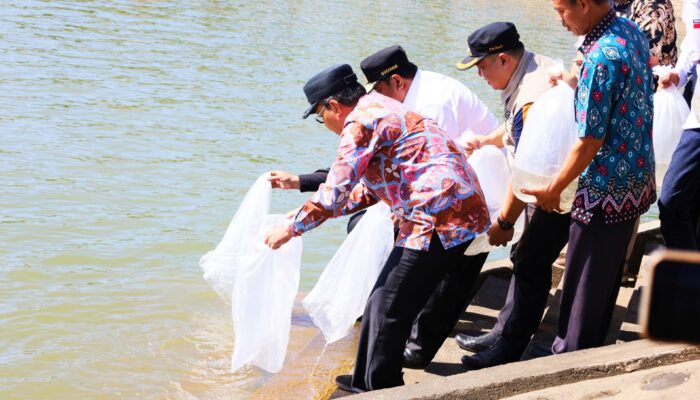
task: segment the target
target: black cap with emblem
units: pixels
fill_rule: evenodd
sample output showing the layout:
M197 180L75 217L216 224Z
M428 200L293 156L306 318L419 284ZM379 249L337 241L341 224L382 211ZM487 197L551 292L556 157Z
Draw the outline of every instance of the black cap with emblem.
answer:
M319 101L331 96L338 94L341 90L355 85L359 85L357 78L350 65L346 64L340 64L329 68L319 73L307 81L303 88L305 94L310 105L308 109L303 113L303 118L307 118L315 109Z
M394 45L383 49L369 56L362 61L360 65L362 71L366 78L368 83L364 86L368 92L372 90L374 86L377 82L394 74L400 74L413 72L417 69L416 65L410 62L407 57L406 53L402 47L398 45Z
M478 29L468 36L468 43L470 54L456 65L459 70L465 70L471 68L482 59L489 55L501 53L508 50L525 47L524 46L514 24L509 22L494 22Z

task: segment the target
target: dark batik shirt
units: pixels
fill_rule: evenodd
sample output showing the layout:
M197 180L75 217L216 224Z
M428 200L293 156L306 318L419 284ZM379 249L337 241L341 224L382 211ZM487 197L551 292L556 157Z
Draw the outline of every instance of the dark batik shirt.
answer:
M678 57L676 44L677 36L675 25L675 18L673 6L671 0L614 0L614 8L618 16L624 17L628 18L637 24L647 36L649 42L651 55L658 57L660 65L675 65Z

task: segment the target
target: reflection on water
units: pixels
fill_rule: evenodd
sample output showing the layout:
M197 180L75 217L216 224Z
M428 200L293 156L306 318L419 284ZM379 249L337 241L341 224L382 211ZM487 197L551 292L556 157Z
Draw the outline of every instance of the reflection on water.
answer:
M228 370L232 344L229 310L205 284L196 262L219 241L243 194L259 174L276 167L302 173L331 164L338 138L311 122L299 118L306 105L301 88L307 77L332 64L345 61L357 66L367 54L393 43L401 43L418 66L462 79L500 115L499 99L474 72L460 73L453 66L465 53L467 35L482 23L506 19L516 22L528 47L563 60L572 57L572 38L557 24L548 2L466 0L411 3L392 1L362 5L352 2L284 2L87 0L52 2L27 0L1 8L0 73L4 95L0 99L1 210L0 278L3 286L0 304L0 398L52 399L178 398L242 398L269 376L253 371L233 376ZM344 221L334 221L306 235L301 290L308 291L344 235ZM286 211L300 204L305 194L275 192L273 211Z

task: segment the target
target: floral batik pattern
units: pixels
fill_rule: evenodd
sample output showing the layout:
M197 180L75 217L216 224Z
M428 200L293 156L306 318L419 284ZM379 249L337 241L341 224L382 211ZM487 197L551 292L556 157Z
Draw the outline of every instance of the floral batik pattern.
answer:
M297 236L319 225L327 219L349 214L381 201L388 204L399 221L399 234L395 245L417 250L427 250L434 230L445 248L450 248L470 240L488 229L490 222L483 194L475 174L459 147L442 132L433 121L405 108L400 102L374 92L361 98L354 110L347 118L341 135L337 158L331 167L326 181L312 197L304 204L289 228L293 235Z
M584 54L575 101L579 137L603 140L602 147L579 179L579 184L572 210L572 217L587 224L596 213L601 213L605 222L609 224L631 220L646 212L656 199L654 151L652 146L653 100L652 74L649 65L649 50L647 38L634 23L624 18L616 17L612 11L586 37L580 50Z
M677 60L677 48L676 43L677 35L675 27L675 18L673 5L671 0L615 0L614 4L614 8L618 16L624 17L628 18L638 25L647 36L649 43L651 55L659 58L659 64L672 66L676 64Z

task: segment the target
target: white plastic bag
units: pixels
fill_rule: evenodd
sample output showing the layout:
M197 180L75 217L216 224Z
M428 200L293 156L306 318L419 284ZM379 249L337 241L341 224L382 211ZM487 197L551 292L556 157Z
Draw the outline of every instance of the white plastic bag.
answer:
M468 161L474 170L477 176L485 198L492 222L497 218L502 208L507 192L511 171L506 157L501 150L491 145L487 145L476 150L469 156ZM491 251L494 247L489 244L488 235L484 233L475 238L464 253L469 256ZM510 242L516 242L522 234L524 227L524 212L517 221L514 227L515 230L513 238Z
M347 237L328 264L311 292L304 298L303 303L313 321L322 331L327 342L331 343L346 336L350 331L357 318L362 315L368 298L385 263L393 247L393 227L390 207L381 201L368 209L356 226Z
M654 95L653 145L655 154L657 177L657 183L661 184L663 177L670 163L672 155L680 140L681 135L683 131L683 126L690 112L688 105L679 90L672 85L666 88L659 88Z
M221 241L214 250L207 253L201 258L199 264L204 272L204 279L226 303L230 304L234 280L238 271L235 267L236 258L245 250L250 231L255 229L259 219L268 214L270 203L271 187L265 175L258 178L256 182L249 190L230 223Z
M577 130L574 107L574 91L565 83L559 80L559 83L542 94L530 107L517 148L513 164L512 181L514 195L521 200L528 203L536 201L536 197L523 194L520 189L538 189L548 186L553 180L563 165L577 139ZM565 212L570 212L577 186L577 182L575 178L571 183L561 194L560 208Z
M271 187L265 175L260 177L249 191L236 213L219 245L201 258L200 265L204 272L204 278L222 298L231 304L235 338L231 369L235 371L245 365L253 365L270 372L278 372L282 367L289 339L292 309L299 282L302 245L301 238L294 238L277 250L271 250L263 241L265 232L271 227L285 223L283 215L268 215Z

